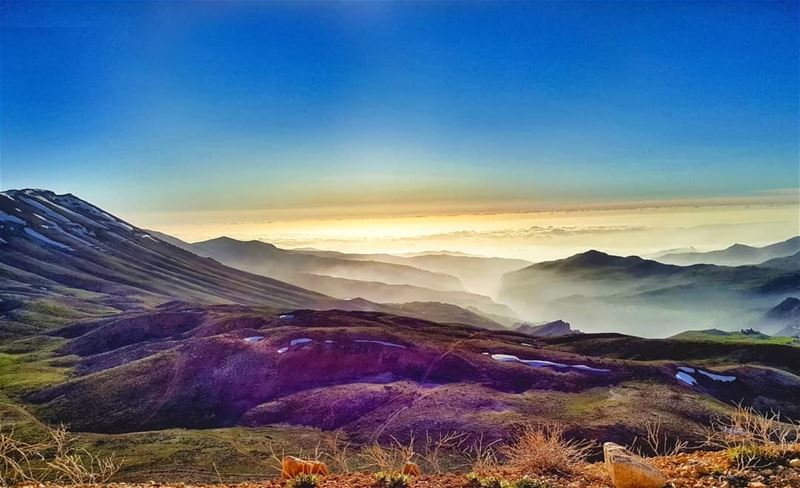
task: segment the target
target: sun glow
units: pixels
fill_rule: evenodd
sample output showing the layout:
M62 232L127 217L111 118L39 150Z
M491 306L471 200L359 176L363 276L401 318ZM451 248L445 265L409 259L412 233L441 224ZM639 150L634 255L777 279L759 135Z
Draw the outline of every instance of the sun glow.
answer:
M475 254L525 258L536 261L563 257L591 248L622 254L645 254L671 248L693 247L699 250L727 247L732 241L757 245L777 241L800 233L797 204L675 206L632 208L567 210L473 214L390 216L313 219L269 219L261 212L203 215L204 223L199 223L198 216L171 215L162 222L153 222L150 227L189 241L199 241L224 235L243 240L260 240L288 248L310 247L348 252L372 253L379 252L400 253L445 250Z

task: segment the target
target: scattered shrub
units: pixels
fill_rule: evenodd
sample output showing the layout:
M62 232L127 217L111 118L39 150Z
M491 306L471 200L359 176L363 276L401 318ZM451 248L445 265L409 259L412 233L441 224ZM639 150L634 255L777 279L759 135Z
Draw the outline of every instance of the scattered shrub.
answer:
M768 466L795 452L797 448L796 442L800 442L800 424L783 423L778 413L763 415L751 408L739 405L729 416L715 419L704 432L706 439L704 445L726 450L730 463L734 466L741 469Z
M558 424L551 423L547 424L525 426L519 433L511 444L502 447L501 452L507 459L506 466L516 472L537 475L552 473L570 474L575 472L585 461L593 446L591 442L583 441L569 440L564 437L564 427Z
M320 477L316 475L308 474L300 474L286 481L286 488L317 488L320 481Z
M396 473L379 472L375 474L375 481L374 486L380 488L408 488L411 483L411 477L404 474Z
M466 475L469 488L549 488L548 484L542 481L531 478L527 476L512 482L493 476L482 476L474 472Z
M393 445L389 446L383 446L377 442L362 449L360 455L367 467L372 467L377 469L381 472L387 473L400 472L405 464L413 461L416 455L414 451L414 440L413 437L406 443L402 443L393 437Z
M3 430L0 425L0 486L14 485L23 482L67 482L73 484L90 484L107 482L120 468L122 463L111 457L100 457L83 448L74 447L76 438L70 435L64 427L54 428L47 428L45 440L37 443L30 443L17 438L13 430Z
M729 448L726 452L729 460L732 465L743 468L752 467L766 467L774 464L779 461L781 456L775 450L765 446L755 445L743 445Z
M499 441L485 442L482 435L471 444L463 453L473 473L480 475L485 475L491 472L497 468L499 463L498 458L498 445Z
M645 424L646 435L644 437L635 439L629 448L632 452L635 452L644 457L648 455L661 456L673 456L684 452L688 446L688 442L684 441L677 437L670 439L667 434L662 431L662 423L659 421L646 421Z
M545 481L537 480L526 476L513 483L513 488L548 488L549 485Z
M482 476L474 472L466 475L469 488L511 488L508 482L494 476Z

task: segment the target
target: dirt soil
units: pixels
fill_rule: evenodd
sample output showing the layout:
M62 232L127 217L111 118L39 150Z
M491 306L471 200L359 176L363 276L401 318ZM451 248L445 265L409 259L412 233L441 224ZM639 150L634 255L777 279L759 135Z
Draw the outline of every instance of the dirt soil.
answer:
M766 468L757 468L742 470L730 468L724 452L698 452L665 457L651 458L652 462L667 475L673 488L800 488L800 467L792 468L785 462ZM567 476L547 476L539 478L552 488L613 488L604 466L601 462L580 466L575 473ZM285 482L275 479L269 479L264 481L227 484L215 484L161 483L154 481L143 483L111 483L97 486L107 488L284 488ZM464 474L453 473L437 475L424 475L413 480L411 488L471 488ZM335 474L323 479L319 488L374 488L374 478L372 473L352 473L348 474ZM519 477L507 472L502 478L512 481ZM48 485L49 488L57 488L59 485ZM40 485L26 485L31 487Z

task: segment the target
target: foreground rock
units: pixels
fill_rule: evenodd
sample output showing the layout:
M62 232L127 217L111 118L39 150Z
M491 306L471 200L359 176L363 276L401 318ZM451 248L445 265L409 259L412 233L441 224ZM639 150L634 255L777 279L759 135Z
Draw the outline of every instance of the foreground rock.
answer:
M667 478L657 468L618 444L607 442L604 446L604 455L606 466L613 484L617 488L663 488L667 483Z

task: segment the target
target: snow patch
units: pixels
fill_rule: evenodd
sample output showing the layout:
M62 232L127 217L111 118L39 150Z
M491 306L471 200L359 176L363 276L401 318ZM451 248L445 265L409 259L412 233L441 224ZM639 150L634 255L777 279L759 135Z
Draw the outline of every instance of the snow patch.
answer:
M297 338L299 339L294 339L290 341L290 346L294 346L306 344L313 342L313 340L309 338Z
M71 221L62 215L54 211L40 202L30 198L22 197L21 200L26 203L36 208L52 219L63 223L67 223ZM41 199L44 201L49 203L49 201L45 199Z
M0 221L6 222L10 222L23 225L27 225L26 221L15 216L4 213L6 212L0 211Z
M283 314L278 316L278 318L282 320L290 320L294 319L294 315L292 314Z
M689 386L693 386L697 384L697 382L695 378L689 374L683 371L679 371L675 376L677 380L678 380Z
M699 373L715 381L728 382L734 382L737 378L736 376L724 375L720 375L701 370L698 370Z
M289 347L282 347L277 350L278 354L282 354L286 353L289 349Z
M591 367L583 364L573 365L543 360L527 360L519 359L517 356L505 354L492 354L491 357L495 360L501 362L518 362L535 368L548 367L563 369L576 369L584 371L603 373L607 373L611 371L610 369Z
M45 243L65 250L73 250L72 248L61 243L52 240L30 228L25 226L24 230L28 235Z
M265 336L250 336L252 337L248 337L244 338L244 341L249 343L253 343L261 341L264 337Z
M381 345L389 347L393 347L397 348L406 349L406 346L378 340L366 340L362 339L360 340L354 340L354 342L359 343L372 343Z

